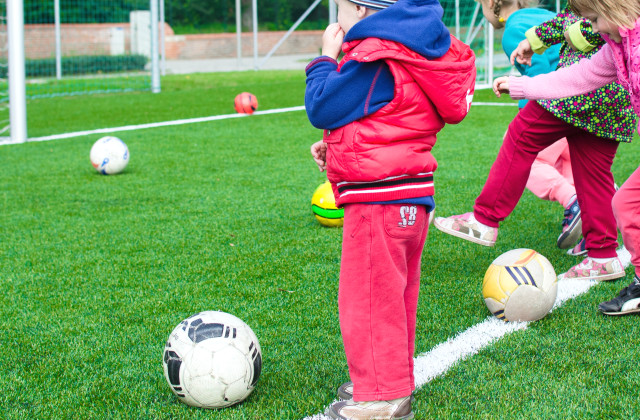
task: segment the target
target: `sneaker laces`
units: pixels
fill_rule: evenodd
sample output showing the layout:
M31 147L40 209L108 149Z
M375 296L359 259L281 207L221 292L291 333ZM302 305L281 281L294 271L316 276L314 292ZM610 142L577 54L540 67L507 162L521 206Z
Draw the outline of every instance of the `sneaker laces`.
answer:
M570 207L564 210L564 218L561 225L564 229L564 227L569 225L570 224L569 219L570 214L571 216L571 207Z

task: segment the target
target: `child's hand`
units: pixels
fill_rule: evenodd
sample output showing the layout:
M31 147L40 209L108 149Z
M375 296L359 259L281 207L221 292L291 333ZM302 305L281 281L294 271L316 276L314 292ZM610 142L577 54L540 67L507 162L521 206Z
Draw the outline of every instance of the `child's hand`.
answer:
M533 54L533 51L529 42L526 38L520 42L518 46L511 55L510 60L511 64L514 65L516 61L520 64L528 65L531 66L531 58Z
M322 38L323 45L322 46L322 55L330 57L337 60L342 48L342 45L345 34L344 32L338 23L333 23L328 26L325 31Z
M509 86L508 82L509 78L507 76L503 76L495 79L493 83L493 90L496 96L499 97L501 96L501 93L509 93Z
M327 146L322 140L315 143L311 146L311 152L312 156L321 173L326 170L326 154Z

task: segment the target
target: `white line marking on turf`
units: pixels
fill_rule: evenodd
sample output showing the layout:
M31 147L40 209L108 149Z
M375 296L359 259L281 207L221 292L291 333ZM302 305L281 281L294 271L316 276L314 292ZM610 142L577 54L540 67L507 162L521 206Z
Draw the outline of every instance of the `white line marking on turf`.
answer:
M190 124L235 118L242 118L251 116L247 114L236 114L229 114L178 120L160 122L99 129L74 132L33 138L29 138L27 142L37 142L64 139L95 134L104 134L152 128ZM305 106L297 106L295 107L285 108L262 111L258 111L253 114L255 116L281 113L304 110ZM10 139L0 140L0 145L5 144L14 144Z
M39 142L64 139L83 136L97 134L107 134L168 126L173 126L237 118L249 117L248 114L229 114L195 118L134 125L81 131L38 137L29 138L26 142ZM275 109L263 111L257 111L252 115L265 115L305 110L304 106ZM479 102L473 103L473 105L490 106L517 106L517 103ZM18 144L9 137L0 137L0 145Z
M414 372L416 388L421 387L435 378L445 373L457 363L479 352L480 350L504 336L518 330L525 330L530 322L503 322L492 316L484 321L469 328L443 343L437 345L433 349L414 358ZM565 302L587 292L590 288L599 283L593 280L588 281L582 280L563 280L558 282L558 292L555 304L552 310L560 306ZM304 420L330 420L330 418L321 413L304 418Z

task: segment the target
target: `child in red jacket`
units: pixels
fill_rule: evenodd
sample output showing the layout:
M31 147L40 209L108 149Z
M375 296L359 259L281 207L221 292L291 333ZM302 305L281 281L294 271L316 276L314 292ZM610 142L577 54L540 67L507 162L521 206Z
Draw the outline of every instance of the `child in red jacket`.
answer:
M325 129L323 141L312 145L312 154L321 171L326 169L338 205L345 209L338 303L341 329L351 380L337 390L344 400L330 406L326 414L336 419L377 418L404 419L413 418L410 395L414 389L413 360L422 251L428 230L428 215L434 207L433 174L438 163L430 152L444 123L457 123L467 115L475 83L474 55L468 47L450 35L442 20L442 8L436 0L362 1L338 0L338 24L329 25L323 36L322 54L307 66L306 110L313 126ZM340 63L336 61L341 49L345 54Z

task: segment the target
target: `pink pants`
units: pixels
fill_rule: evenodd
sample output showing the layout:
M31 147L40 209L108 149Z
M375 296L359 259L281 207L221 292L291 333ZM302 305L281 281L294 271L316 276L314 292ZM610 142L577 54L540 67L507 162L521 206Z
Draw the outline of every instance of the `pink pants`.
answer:
M640 276L640 178L640 168L638 168L624 183L614 195L612 203L613 211L619 228L622 234L623 243L631 255L631 262L635 267L635 271L636 275Z
M428 215L424 206L401 204L380 205L372 204L349 204L345 205L342 254L338 300L340 324L350 377L354 384L354 400L359 401L385 400L409 396L414 389L413 362L417 307L420 281L421 257L428 229Z
M532 193L541 199L559 202L565 209L569 206L571 198L575 195L575 190L570 159L568 142L564 137L543 150L539 152L531 168L531 171L526 186Z
M582 215L582 230L589 256L595 258L612 258L616 256L617 238L616 222L609 204L615 190L611 168L618 146L617 141L599 137L563 121L557 118L534 101L529 101L513 120L510 125L500 150L481 193L476 200L474 207L474 214L477 220L489 226L496 227L513 211L525 188L534 161L539 152L563 137L567 138L576 191ZM530 227L534 233L536 226Z

